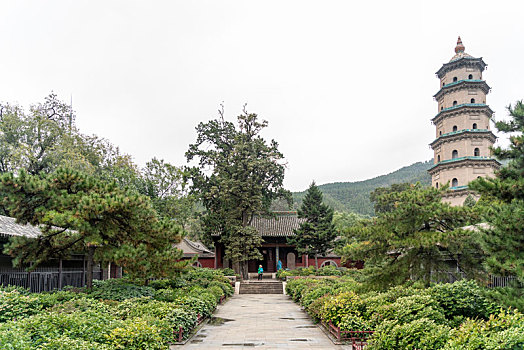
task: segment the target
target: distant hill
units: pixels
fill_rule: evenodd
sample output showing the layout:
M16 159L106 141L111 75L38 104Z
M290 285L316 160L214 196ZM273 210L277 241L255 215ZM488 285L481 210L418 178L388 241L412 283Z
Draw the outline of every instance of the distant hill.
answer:
M432 165L434 161L430 160L425 162L418 162L395 171L386 175L382 175L371 179L355 182L341 182L318 185L324 196L324 202L332 207L337 211L349 211L365 215L374 216L374 211L373 206L369 199L369 195L375 188L391 186L391 184L404 182L413 183L419 182L424 185L431 185L431 178L427 171ZM294 205L296 209L301 205L305 192L293 192Z

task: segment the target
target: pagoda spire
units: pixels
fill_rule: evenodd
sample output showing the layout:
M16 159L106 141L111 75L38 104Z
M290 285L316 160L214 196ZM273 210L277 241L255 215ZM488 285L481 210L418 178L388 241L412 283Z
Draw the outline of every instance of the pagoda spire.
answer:
M455 51L458 55L458 53L461 53L465 51L465 46L464 46L460 37L459 35L457 42L457 44L455 48Z

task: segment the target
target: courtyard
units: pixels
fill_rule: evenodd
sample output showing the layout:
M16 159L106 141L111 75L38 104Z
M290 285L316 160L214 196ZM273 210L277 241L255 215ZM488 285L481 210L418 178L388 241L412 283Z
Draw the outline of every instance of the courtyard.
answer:
M351 349L351 346L344 346L334 345L328 337L316 326L305 312L286 295L276 294L240 294L232 297L223 305L218 308L210 322L204 325L190 341L185 346L175 346L171 349L250 349L254 347L264 349Z

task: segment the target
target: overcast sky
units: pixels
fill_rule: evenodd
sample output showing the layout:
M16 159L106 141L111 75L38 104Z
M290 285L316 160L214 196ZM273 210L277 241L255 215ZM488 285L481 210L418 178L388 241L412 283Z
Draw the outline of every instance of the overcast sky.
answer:
M25 107L40 101L53 90L65 102L72 98L78 126L83 133L96 134L109 140L141 165L155 156L177 165L185 165L184 153L196 137L195 127L199 122L216 118L219 105L223 102L228 120L234 120L246 102L249 110L270 122L263 136L277 140L288 163L285 184L289 190L304 190L313 179L318 183L364 180L433 157L428 145L434 138L435 130L430 120L437 112L437 104L432 97L440 87L435 72L453 56L457 37L461 35L467 53L484 59L488 66L484 76L492 90L487 99L498 120L506 117L505 105L524 98L524 20L524 1L218 1L40 1L0 0L0 101L20 104Z

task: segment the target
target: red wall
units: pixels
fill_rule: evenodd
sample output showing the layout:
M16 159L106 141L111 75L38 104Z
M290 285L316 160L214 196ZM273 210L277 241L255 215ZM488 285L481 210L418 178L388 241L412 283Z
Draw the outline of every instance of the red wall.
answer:
M214 268L214 258L198 258L198 262L200 262L204 268Z

